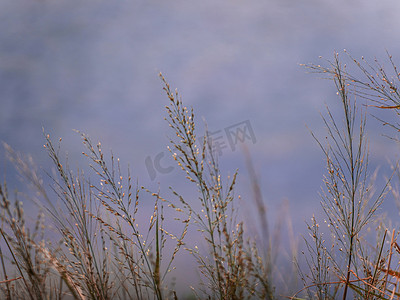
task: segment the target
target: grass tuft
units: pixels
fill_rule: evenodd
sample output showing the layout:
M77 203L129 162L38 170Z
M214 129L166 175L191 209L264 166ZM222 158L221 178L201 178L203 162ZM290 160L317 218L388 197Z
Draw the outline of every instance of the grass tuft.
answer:
M400 76L391 56L389 60L395 75L391 77L378 62L373 66L353 59L366 80L353 77L336 54L329 66L307 65L310 70L328 75L334 82L342 111L340 116L335 116L329 108L322 119L327 131L327 138L322 140L313 135L325 157L327 169L321 194L321 203L325 218L322 223L315 215L307 225L309 236L304 239L304 264L297 255L298 244L291 228L291 219L287 218L291 249L283 249L281 243L284 214L272 230L260 183L249 154L245 152L246 163L253 193L253 205L257 208L259 226L256 233L249 231L238 207L236 191L238 170L231 176L223 176L208 130L200 139L193 109L185 106L177 90L173 91L161 73L160 78L168 100L166 120L174 136L169 141L169 151L194 191L190 200L181 195L176 188L171 187L170 192L154 191L139 185L139 176L132 177L130 169L112 154L106 156L100 143L94 143L86 134L79 132L84 147L82 153L89 166L73 170L61 153L61 139L56 142L44 133L45 148L55 168L54 174L46 173L51 182L50 188L45 186L31 158L21 155L5 144L8 156L33 192L29 194L16 193L11 197L5 180L0 186L0 299L179 299L173 281L176 259L184 251L189 253L197 265L201 284L193 287L193 296L199 299L276 299L284 297L292 299L400 299L400 249L397 230L379 214L379 210L389 191L398 204L400 195L396 182L400 177L397 163L385 185L377 192L375 180L377 173L369 170L366 107L394 111L397 115L400 108L400 98L397 86ZM290 260L294 260L304 287L288 287L299 291L290 297L285 285L289 285L291 275L278 262L282 252L287 252ZM31 200L40 208L35 220L23 210L25 200ZM374 101L374 105L356 102L355 96ZM143 201L151 201L152 209L148 214L143 206ZM399 125L381 121L398 131ZM174 215L173 230L169 221Z

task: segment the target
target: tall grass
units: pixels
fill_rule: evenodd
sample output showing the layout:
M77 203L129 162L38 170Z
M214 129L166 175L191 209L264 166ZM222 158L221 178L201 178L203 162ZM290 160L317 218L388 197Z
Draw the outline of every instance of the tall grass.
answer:
M284 297L280 277L287 281L289 276L277 263L277 255L287 249L279 248L280 221L272 232L265 204L261 194L262 189L248 153L246 160L260 223L258 237L249 232L238 208L238 197L235 193L238 171L231 176L223 176L208 132L200 139L194 111L185 107L178 92L172 90L164 77L160 74L168 100L166 121L174 135L169 144L171 154L195 192L195 200L188 200L175 188L171 187L171 194L160 191L153 191L139 185L139 177L112 155L105 155L101 143L93 143L87 135L79 132L84 147L82 153L89 167L72 170L61 152L61 138L56 144L46 133L44 147L55 168L55 173L50 175L51 189L45 186L30 158L22 155L5 145L9 158L34 192L31 197L40 209L36 222L30 222L23 209L23 203L18 192L11 201L6 182L0 184L1 234L0 251L0 298L8 299L179 299L171 278L175 269L176 259L184 250L191 254L200 274L201 285L193 287L193 296L202 299L276 299ZM396 84L379 64L378 70L368 65L370 69L355 61L366 78L366 82L352 76L336 56L328 67L309 65L310 70L329 75L335 84L343 115L335 116L328 107L323 122L327 129L327 138L323 141L313 134L326 159L327 170L321 195L322 208L325 214L325 224L321 224L314 215L307 226L311 237L305 239L305 265L297 264L305 287L287 298L332 299L392 299L400 297L400 274L396 265L399 260L400 248L397 242L397 232L379 217L378 211L388 191L399 202L399 193L393 176L377 193L375 186L376 173L369 170L366 130L367 116L365 107L355 101L354 95L377 101L371 106L399 111L400 99ZM152 198L152 212L147 215L142 202ZM179 229L170 230L167 217L174 216ZM399 77L393 59L389 57L398 81ZM193 232L190 228L197 230L197 236L186 237ZM297 260L296 253L292 252L291 257ZM379 76L369 73L372 68Z
M181 208L187 215L192 216L194 222L198 227L200 232L204 234L204 239L209 248L207 257L203 256L196 247L188 249L195 257L206 282L203 292L213 299L242 299L256 296L262 299L274 299L274 291L271 278L271 267L268 260L263 261L255 243L251 241L244 243L243 223L235 221L236 209L234 205L234 189L237 176L237 171L228 179L225 187L214 151L207 132L203 139L198 141L195 129L194 112L186 108L180 99L177 91L172 92L164 77L160 74L165 85L164 89L170 101L166 107L168 115L167 121L177 136L177 140L170 140L173 147L169 148L174 158L185 173L188 180L197 186L200 201L202 209L199 213L193 206L175 191L173 191L181 203Z
M391 176L386 184L379 192L375 192L374 184L376 175L368 170L368 153L366 137L366 113L356 101L355 97L361 95L370 99L374 97L371 91L379 94L378 98L382 100L385 93L385 87L377 83L372 75L367 76L369 82L365 83L351 75L347 72L346 67L341 65L338 54L335 54L334 60L328 68L320 65L307 65L308 68L319 73L327 74L334 81L342 107L343 117L343 125L338 124L328 107L326 116L323 120L328 132L325 144L314 136L326 157L327 165L327 174L324 180L325 187L322 193L322 200L321 204L326 216L326 223L331 235L330 246L321 232L320 226L314 217L308 226L310 233L311 241L305 241L309 252L307 263L311 275L303 275L309 297L314 297L321 299L349 298L349 289L352 290L351 298L368 299L393 299L395 289L389 291L388 287L390 266L396 233L386 227L379 219L377 212L391 186ZM370 245L371 237L366 234L372 228L376 228L375 234L377 238L375 245ZM384 82L388 81L385 71L379 68ZM391 236L390 248L386 247L388 235ZM356 61L357 66L367 75L366 70ZM394 83L388 82L389 86Z
M179 251L184 248L191 253L197 262L202 276L203 286L194 291L197 297L215 299L274 298L270 260L254 241L245 236L243 223L236 219L237 211L234 205L234 189L237 173L228 179L228 185L224 188L218 164L208 135L200 142L196 139L194 113L183 106L178 94L171 91L165 80L161 75L169 101L167 122L178 137L177 141L171 140L171 149L174 158L185 173L189 181L196 184L202 209L198 211L174 190L173 194L178 198L170 201L159 193L134 184L129 169L123 170L119 160L112 155L108 158L104 154L100 143L94 144L86 134L80 133L85 149L82 153L86 158L91 171L90 177L81 169L74 171L70 168L68 160L62 159L61 150L61 138L56 144L46 133L44 147L55 167L57 175L49 175L53 184L50 192L45 188L34 167L32 162L5 145L11 160L32 187L40 200L35 202L44 210L46 218L52 222L60 240L55 246L44 236L51 234L50 229L40 225L44 216L39 219L36 229L40 228L42 233L40 240L26 229L21 201L15 200L15 212L11 211L5 183L1 190L4 229L2 233L11 257L10 261L18 268L13 280L9 280L5 257L1 252L6 288L2 291L10 299L26 293L35 299L48 299L57 294L59 299L65 296L77 299L176 299L177 295L167 278L174 268L174 261ZM188 228L192 225L199 229L207 249L206 254L196 245L189 244L184 241ZM149 217L148 225L139 222L141 199L150 195L154 200L153 212ZM165 214L172 215L171 209L180 214L181 228L180 234L173 234L164 226ZM18 290L19 282L23 282L24 290Z

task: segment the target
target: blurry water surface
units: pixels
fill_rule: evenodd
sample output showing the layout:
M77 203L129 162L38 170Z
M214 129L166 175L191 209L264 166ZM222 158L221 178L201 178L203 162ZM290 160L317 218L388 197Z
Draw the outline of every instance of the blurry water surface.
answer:
M325 133L319 114L328 103L334 113L341 113L332 82L320 80L318 76L306 74L300 63L323 63L338 51L346 62L351 62L341 50L346 49L356 58L363 56L371 60L375 57L385 61L385 48L399 61L400 40L398 36L400 1L322 1L318 0L194 1L143 1L1 0L0 5L0 140L25 153L30 153L42 168L49 170L51 165L43 149L42 127L56 139L62 137L72 168L82 166L80 138L72 129L80 130L90 135L94 141L101 140L105 150L112 150L125 164L129 163L141 185L166 190L172 184L184 193L187 189L176 166L173 171L151 177L145 161L148 156L153 161L156 155L166 150L167 136L173 136L166 126L164 106L168 103L157 73L162 72L173 88L178 88L186 105L194 107L201 135L203 116L211 131L218 131L243 121L250 122L257 141L246 141L262 186L262 191L272 219L282 200L287 198L297 234L305 231L304 220L319 212L319 192L325 165L323 156L305 124L323 138ZM388 174L387 156L394 159L397 148L396 144L381 136L382 132L391 133L372 118L369 125L371 160L371 169L381 166L382 177ZM240 168L239 192L251 202L250 186L242 152L239 147L234 151L226 147L219 159L226 174ZM18 186L12 168L4 163L4 150L0 149L1 167L6 167L10 185ZM173 161L166 157L163 161L164 167L173 166ZM248 207L244 213L254 214Z

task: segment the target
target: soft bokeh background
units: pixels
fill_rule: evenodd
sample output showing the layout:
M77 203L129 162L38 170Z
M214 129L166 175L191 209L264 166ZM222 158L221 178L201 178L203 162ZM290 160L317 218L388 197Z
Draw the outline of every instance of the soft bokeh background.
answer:
M293 0L219 1L152 1L2 0L0 4L0 139L19 151L31 154L39 166L46 170L52 167L43 149L42 127L56 139L61 136L72 167L81 166L81 140L73 129L84 131L95 141L101 140L105 150L111 150L132 168L141 185L166 191L169 185L186 192L178 168L166 174L157 173L155 180L150 177L144 160L166 150L168 134L172 136L164 120L166 99L158 73L162 71L173 88L178 88L186 105L194 107L199 125L206 119L210 131L217 131L246 120L251 123L257 142L246 141L262 186L262 190L272 224L283 199L287 199L296 235L305 233L304 221L319 211L319 193L325 166L323 155L305 125L323 138L325 133L319 113L324 112L326 102L336 114L340 111L332 82L308 74L300 63L325 63L318 56L331 59L335 50L349 63L342 49L346 49L356 58L363 56L371 60L375 57L385 61L385 48L399 60L400 41L398 37L400 1ZM398 149L395 143L381 136L385 129L372 118L369 125L371 168L381 167L382 177L388 174L387 157L394 158ZM243 154L239 149L235 151L225 149L220 160L226 175L238 168L240 173L238 188L241 195L252 201ZM0 149L1 173L6 173L10 186L19 187L15 172L6 162ZM173 161L169 157L162 160L163 166L173 166ZM251 217L253 213L248 205L242 205L246 214ZM399 214L393 209L391 216L395 219Z

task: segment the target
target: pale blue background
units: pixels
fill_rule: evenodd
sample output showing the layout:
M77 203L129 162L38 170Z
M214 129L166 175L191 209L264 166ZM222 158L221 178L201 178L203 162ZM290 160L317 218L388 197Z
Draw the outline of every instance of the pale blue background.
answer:
M169 174L158 174L156 180L151 180L145 167L145 158L166 150L168 129L164 120L167 100L157 73L162 71L173 88L178 88L186 105L194 107L199 126L204 116L212 132L245 120L250 121L257 139L255 144L247 143L259 176L265 201L273 219L283 199L288 199L296 234L305 232L304 220L319 212L319 193L325 166L324 157L305 125L323 137L325 132L319 114L326 102L336 114L340 112L332 82L320 80L318 76L306 74L300 63L324 63L318 56L331 60L335 49L349 63L342 50L346 48L355 57L378 58L385 61L385 48L394 55L395 61L400 61L400 41L398 37L400 2L396 1L295 0L221 1L151 1L1 0L0 5L0 139L20 151L30 153L41 167L49 170L50 164L43 149L42 127L56 139L61 136L72 167L82 166L80 138L72 129L84 131L96 141L101 140L105 150L111 149L125 162L130 164L141 185L166 190L171 185L186 193L177 168ZM388 174L387 157L393 158L398 149L395 144L381 136L382 132L390 133L372 118L369 124L371 145L371 169L381 166L382 177ZM225 174L239 168L239 193L250 202L249 182L242 153L227 151L220 158ZM7 174L11 185L18 186L13 170L8 165ZM4 169L4 150L0 149L1 165ZM250 216L253 212L245 205L245 213Z

